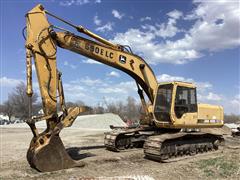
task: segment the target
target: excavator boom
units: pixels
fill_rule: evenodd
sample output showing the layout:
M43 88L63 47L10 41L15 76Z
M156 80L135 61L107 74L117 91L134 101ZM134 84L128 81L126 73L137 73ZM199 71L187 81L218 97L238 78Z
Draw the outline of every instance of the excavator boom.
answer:
M90 58L107 65L111 66L124 72L131 76L143 89L146 94L151 102L153 103L155 94L154 90L156 89L157 85L157 81L153 72L144 60L138 56L131 53L120 50L117 50L113 48L103 44L89 40L79 36L69 33L59 32L54 35L57 44L61 47Z
M27 25L26 47L27 81L27 93L30 102L33 93L32 86L32 58L36 68L39 87L42 99L44 115L33 119L31 116L31 106L29 107L30 113L27 122L33 132L33 137L27 154L27 158L30 165L40 171L51 171L80 165L71 159L71 157L67 154L59 136L60 131L65 127L71 126L77 116L89 109L86 107L78 107L67 109L65 104L64 94L61 77L61 73L57 68L56 64L57 46L77 53L118 69L130 75L136 82L143 105L147 114L149 115L145 100L140 86L146 94L151 104L153 104L155 95L154 91L157 86L157 81L153 72L146 62L140 57L129 51L125 50L123 46L114 44L95 34L81 26L76 26L44 10L41 5L38 5L26 14ZM80 32L96 40L94 41L75 35L68 31L57 32L55 27L48 22L47 15L50 15L77 29ZM34 123L40 120L46 120L47 129L43 132L39 133ZM60 109L57 109L58 102L60 105ZM60 110L61 115L58 114Z

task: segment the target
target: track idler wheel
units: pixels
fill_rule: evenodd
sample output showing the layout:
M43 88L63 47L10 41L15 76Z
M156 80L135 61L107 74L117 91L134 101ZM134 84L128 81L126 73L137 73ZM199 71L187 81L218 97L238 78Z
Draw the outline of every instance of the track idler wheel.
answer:
M47 172L70 168L75 167L80 167L84 166L84 162L78 162L73 160L66 151L61 139L60 139L59 135L52 135L52 136L48 138L46 134L37 138L33 138L30 144L30 146L27 153L27 160L31 167L36 169L39 171L43 172Z

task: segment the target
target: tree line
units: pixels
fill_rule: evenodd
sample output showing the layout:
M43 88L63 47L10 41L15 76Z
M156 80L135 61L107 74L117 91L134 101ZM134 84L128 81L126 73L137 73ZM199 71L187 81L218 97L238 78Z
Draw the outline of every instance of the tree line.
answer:
M0 104L0 113L9 117L10 122L14 116L15 117L21 120L25 120L29 118L29 99L27 95L26 94L26 87L25 83L21 82L13 89L13 91L12 92L8 94L8 99L2 104ZM109 102L104 99L102 103L95 106L90 107L91 110L86 114L96 114L111 113L118 114L123 120L128 121L126 120L138 121L140 114L141 105L133 98L129 96L125 101L123 101ZM35 116L39 115L39 112L42 108L42 103L38 101L39 95L35 92L32 97L32 115L36 115ZM84 103L85 102L78 100L80 101L72 102L66 102L66 106L67 108L71 107L80 106L89 106Z

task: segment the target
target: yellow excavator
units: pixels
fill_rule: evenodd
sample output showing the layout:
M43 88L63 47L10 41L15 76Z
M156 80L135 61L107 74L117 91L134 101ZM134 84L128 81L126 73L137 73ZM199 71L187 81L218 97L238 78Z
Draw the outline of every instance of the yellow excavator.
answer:
M223 141L223 136L215 129L220 129L223 125L223 107L197 103L196 86L191 83L181 82L173 81L175 82L158 83L153 71L144 59L133 53L131 47L112 43L81 26L77 26L45 10L42 5L38 5L26 14L26 27L23 32L26 40L27 94L29 97L29 117L26 121L32 130L33 136L27 154L27 159L31 167L41 171L51 171L78 166L82 166L83 164L75 161L68 155L59 136L60 131L65 127L71 126L77 116L88 110L88 107L77 107L67 109L65 105L63 87L61 77L61 72L57 69L56 62L56 58L57 46L66 49L118 69L128 74L135 80L144 113L140 120L140 126L132 128L121 128L113 127L112 131L105 134L104 144L108 150L117 151L125 151L129 148L143 147L146 158L162 161L169 161L180 156L191 155L206 151L218 149L219 144ZM32 61L34 61L42 100L44 115L37 117L32 117L31 97L33 93L32 86ZM79 32L91 38L91 40L78 36L67 30L53 25L48 22L47 15L59 20L75 29ZM46 130L40 133L34 124L41 120L45 120L47 125Z

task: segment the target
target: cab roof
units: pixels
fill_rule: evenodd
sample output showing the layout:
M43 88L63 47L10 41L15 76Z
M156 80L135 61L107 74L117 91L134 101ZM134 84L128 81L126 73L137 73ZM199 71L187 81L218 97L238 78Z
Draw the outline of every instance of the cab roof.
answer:
M165 85L169 84L181 86L192 88L196 88L196 85L190 82L175 81L171 81L173 82L162 82L158 84L161 85Z

